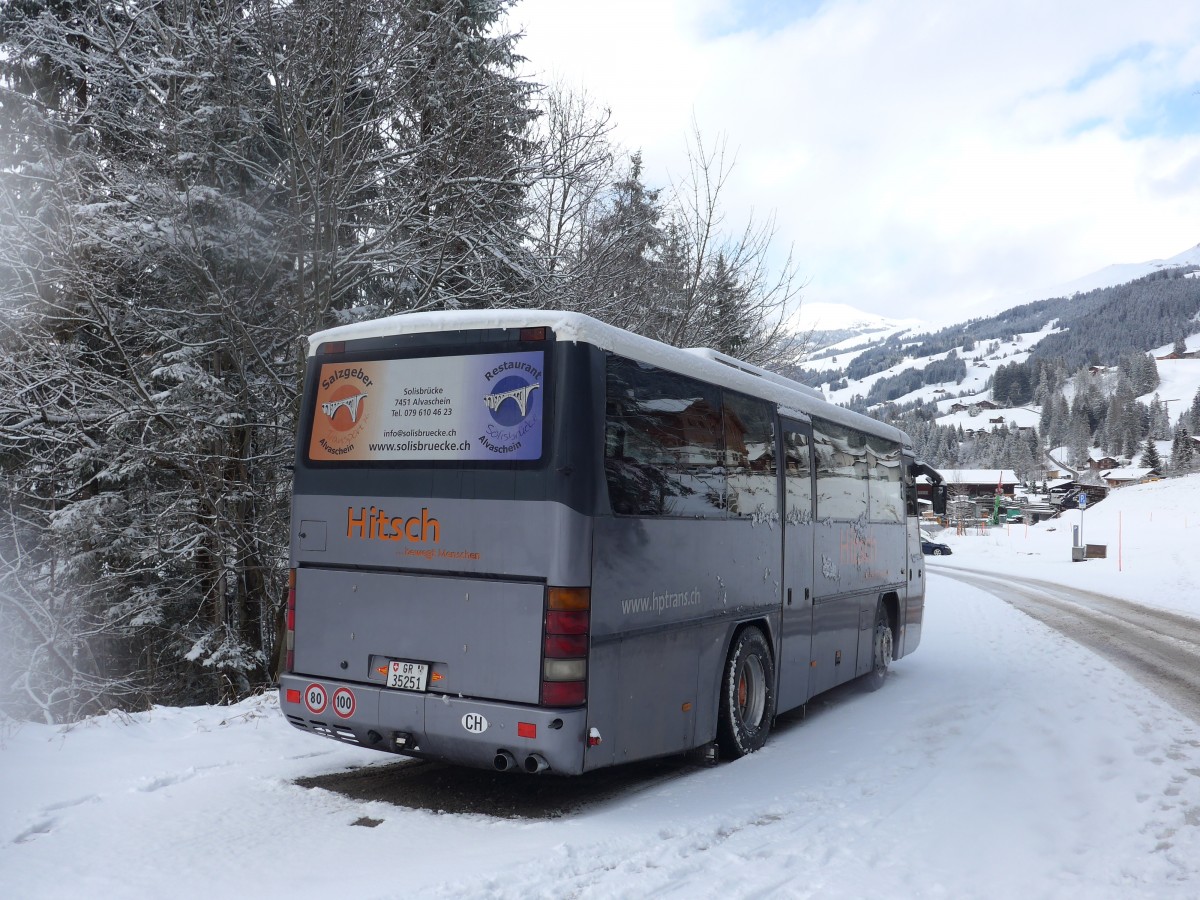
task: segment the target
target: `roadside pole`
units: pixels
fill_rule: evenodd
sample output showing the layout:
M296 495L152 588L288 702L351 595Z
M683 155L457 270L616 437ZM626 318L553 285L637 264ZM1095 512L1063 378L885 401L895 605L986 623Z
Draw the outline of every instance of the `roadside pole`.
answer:
M1083 534L1083 515L1087 505L1087 493L1082 491L1079 495L1080 525L1079 532L1079 546L1085 546Z

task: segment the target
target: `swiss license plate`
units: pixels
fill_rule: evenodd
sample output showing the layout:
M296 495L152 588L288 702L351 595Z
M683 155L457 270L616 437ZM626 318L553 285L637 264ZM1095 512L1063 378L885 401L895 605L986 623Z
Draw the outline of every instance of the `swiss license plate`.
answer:
M391 660L387 683L387 687L405 690L418 691L425 691L428 677L428 664L396 660Z

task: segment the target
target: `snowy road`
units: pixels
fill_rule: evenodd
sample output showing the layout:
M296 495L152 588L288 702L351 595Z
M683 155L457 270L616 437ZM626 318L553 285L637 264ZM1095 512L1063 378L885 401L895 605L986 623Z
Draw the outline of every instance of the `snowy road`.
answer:
M930 565L931 571L985 590L1120 666L1179 710L1200 724L1200 619L1093 592L1014 575L996 575Z

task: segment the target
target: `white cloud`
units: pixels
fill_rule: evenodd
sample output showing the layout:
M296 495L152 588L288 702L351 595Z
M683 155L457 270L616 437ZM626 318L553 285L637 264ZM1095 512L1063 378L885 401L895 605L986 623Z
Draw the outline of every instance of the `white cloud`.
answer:
M530 73L586 86L596 99L611 106L624 144L644 149L649 179L682 172L686 138L693 115L706 135L725 134L739 161L730 186L730 222L775 211L782 246L794 242L811 300L850 303L875 312L937 320L969 314L982 304L1005 305L1005 295L1062 282L1109 264L1173 255L1200 240L1200 94L1191 121L1182 124L1161 111L1165 95L1194 95L1199 69L1200 5L1159 0L1135 4L1082 2L902 2L898 0L832 0L775 29L729 31L735 22L755 21L735 1L523 0L512 17L528 31L522 47Z

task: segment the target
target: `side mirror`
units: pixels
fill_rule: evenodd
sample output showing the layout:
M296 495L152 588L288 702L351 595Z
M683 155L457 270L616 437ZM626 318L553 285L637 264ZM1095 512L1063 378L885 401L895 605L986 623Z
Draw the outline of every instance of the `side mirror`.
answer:
M945 482L933 484L932 504L934 513L938 515L945 515L947 508L947 487Z

